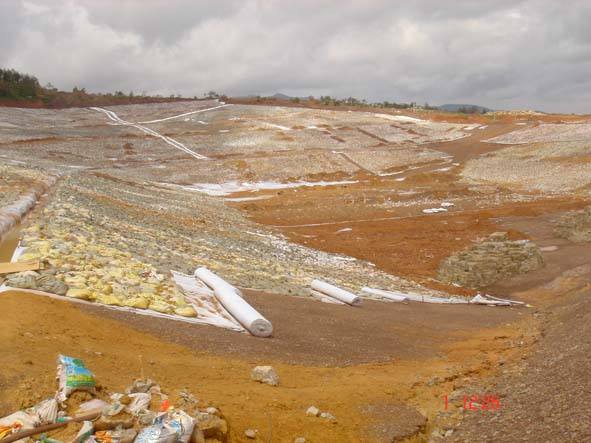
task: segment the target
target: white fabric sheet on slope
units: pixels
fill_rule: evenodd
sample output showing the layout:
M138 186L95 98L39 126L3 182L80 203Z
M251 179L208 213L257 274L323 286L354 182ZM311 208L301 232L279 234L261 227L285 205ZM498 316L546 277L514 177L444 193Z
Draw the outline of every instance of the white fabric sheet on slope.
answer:
M163 318L176 321L187 323L218 326L221 327L225 327L216 322L212 322L211 319L203 318L184 317L176 315L161 313L147 309L141 309L130 307L126 307L107 305L75 298L62 296L50 293L35 290L14 288L3 285L0 288L0 293L10 291L29 293L40 295L59 300L95 306L100 306L106 309L131 313L153 317ZM227 327L227 329L231 329L240 332L244 329L239 329Z
M195 276L199 278L212 288L216 297L228 312L243 326L253 335L260 337L267 337L272 335L273 329L272 324L242 298L238 293L235 287L228 283L212 272L205 268L198 268L195 272Z
M472 304L476 304L494 306L511 306L511 303L504 301L491 300L486 298L479 294L475 296L470 300L471 305Z
M311 282L312 289L322 293L328 296L350 305L359 305L361 301L360 297L350 292L325 282L317 279L316 279Z
M362 288L365 289L370 289L373 291L378 291L381 293L387 294L393 297L393 299L401 297L411 301L440 304L465 304L469 301L460 298L454 297L447 298L441 297L436 297L427 295L423 295L414 293L405 293L398 291L377 290L372 288Z
M310 291L311 296L316 299L324 303L343 305L347 303L345 303L335 298L331 297L330 297L320 292L319 292L312 289Z
M475 304L485 305L492 306L507 306L522 305L526 303L517 301L502 299L497 298L492 296L486 295L477 294L477 295L473 297L470 301L470 303Z
M406 296L394 294L388 291L368 287L364 287L360 290L367 294L385 299L389 301L400 302L408 301L408 298Z
M526 303L524 302L512 300L504 299L492 296L488 294L484 294L483 296L488 299L504 302L507 302L513 305L526 305Z
M245 332L246 331L217 300L213 292L193 276L188 275L175 271L171 271L175 283L182 291L185 295L186 300L193 306L199 318L204 319L209 319L210 324L224 328Z

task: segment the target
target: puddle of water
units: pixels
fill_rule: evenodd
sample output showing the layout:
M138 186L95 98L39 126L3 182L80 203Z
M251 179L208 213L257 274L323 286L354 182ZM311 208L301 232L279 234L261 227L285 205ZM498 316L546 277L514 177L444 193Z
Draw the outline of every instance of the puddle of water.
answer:
M20 223L14 227L5 235L3 239L0 243L0 262L10 262L12 257L13 253L17 246L20 238L21 228Z

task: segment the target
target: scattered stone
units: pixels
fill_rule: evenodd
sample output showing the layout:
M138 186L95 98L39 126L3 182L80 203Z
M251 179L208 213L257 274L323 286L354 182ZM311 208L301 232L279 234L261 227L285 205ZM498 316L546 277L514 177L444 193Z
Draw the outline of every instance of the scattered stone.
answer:
M125 415L126 416L118 416L110 417L102 416L94 422L94 429L97 431L109 430L117 428L122 428L126 429L131 428L134 424L133 417Z
M320 417L328 420L335 421L336 421L336 417L330 413L328 412L322 412L320 415Z
M245 436L250 439L255 439L257 435L258 431L259 430L251 429L247 429L244 433Z
M205 443L205 437L203 431L197 426L195 426L192 433L190 438L189 443Z
M131 386L127 387L126 392L127 394L136 393L147 393L152 387L156 385L154 381L148 378L144 380L140 379L134 380Z
M312 416L317 417L320 415L320 411L317 407L313 406L311 406L307 409L306 414L308 416Z
M207 439L210 438L214 438L223 442L227 441L228 427L227 422L219 417L205 413L197 415L197 425L199 429L203 432L203 436Z
M256 366L251 373L251 378L252 380L267 384L273 386L277 386L279 382L279 378L275 370L272 366Z

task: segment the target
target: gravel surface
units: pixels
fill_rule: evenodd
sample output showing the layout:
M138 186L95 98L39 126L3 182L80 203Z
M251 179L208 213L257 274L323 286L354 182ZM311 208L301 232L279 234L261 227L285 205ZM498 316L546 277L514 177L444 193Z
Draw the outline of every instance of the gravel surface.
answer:
M591 416L591 404L588 399L591 388L591 360L589 356L591 352L591 291L585 289L564 299L562 303L546 312L542 336L532 356L526 360L518 374L508 373L499 379L491 390L501 396L501 410L483 413L467 414L461 424L446 441L455 442L477 441L482 442L582 442L591 441L591 428L588 423ZM587 268L587 286L591 281L591 277Z

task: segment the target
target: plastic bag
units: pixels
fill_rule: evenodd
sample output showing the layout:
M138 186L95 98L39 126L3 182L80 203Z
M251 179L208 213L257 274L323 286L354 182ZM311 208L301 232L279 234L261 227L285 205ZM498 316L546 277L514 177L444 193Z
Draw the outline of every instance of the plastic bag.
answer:
M39 419L39 424L41 425L53 423L57 420L59 410L59 406L57 400L53 398L43 401L31 408L27 410L28 413L37 415Z
M92 434L94 429L92 421L84 421L82 426L79 431L72 443L85 443Z
M151 394L147 393L134 393L128 395L131 399L131 401L127 407L127 411L131 414L136 416L143 410L149 410L150 405L151 401Z
M174 410L168 414L168 420L164 422L166 426L170 428L175 429L177 435L176 442L179 443L187 443L191 436L195 424L195 420L185 412L181 410Z
M154 425L144 428L138 435L134 443L187 443L191 436L195 423L194 419L182 410L173 410L159 415L155 420Z
M93 399L91 400L90 400L80 404L77 412L80 413L84 413L92 411L102 411L104 408L108 406L108 403L103 400L99 399Z
M161 423L159 424L155 424L142 429L139 433L133 443L173 443L176 441L177 435L175 430L167 427Z
M39 420L37 414L30 414L24 411L18 411L0 419L0 436L2 433L4 437L5 436L18 431L26 429L31 429L39 425Z
M96 385L95 378L91 371L88 370L81 359L60 355L58 359L58 380L59 384L58 393L58 401L65 401L71 393L77 390L82 390L93 391Z
M136 437L137 433L134 429L117 429L119 430L114 430L98 431L92 436L94 441L98 443L132 443Z

